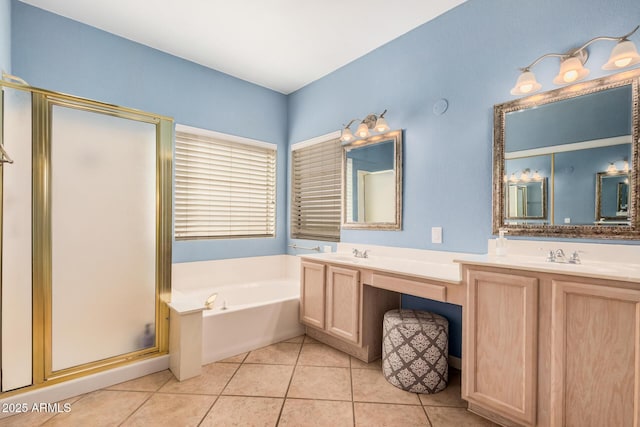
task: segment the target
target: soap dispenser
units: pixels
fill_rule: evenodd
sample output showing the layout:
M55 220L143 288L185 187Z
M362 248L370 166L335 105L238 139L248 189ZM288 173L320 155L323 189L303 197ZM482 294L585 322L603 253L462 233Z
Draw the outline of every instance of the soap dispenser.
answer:
M500 230L499 228L499 236L496 240L496 250L495 252L497 256L506 256L507 252L507 240L505 236L505 233L507 233L507 230L501 228Z

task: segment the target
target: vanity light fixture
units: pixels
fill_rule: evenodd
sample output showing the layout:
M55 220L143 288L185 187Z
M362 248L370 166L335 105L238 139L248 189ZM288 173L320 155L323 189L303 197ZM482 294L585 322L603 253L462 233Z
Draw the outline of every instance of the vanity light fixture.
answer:
M520 69L521 73L517 80L516 85L509 91L513 95L527 95L538 91L542 86L536 79L531 68L547 57L560 57L560 69L557 76L552 81L557 85L569 84L584 79L590 72L584 65L588 58L587 47L597 41L604 40L617 41L606 64L601 67L605 70L615 70L628 67L640 63L640 56L634 43L627 38L637 31L640 26L636 26L632 31L619 37L601 36L591 39L578 48L560 54L552 53L544 54L527 66Z
M352 119L342 130L340 140L344 143L348 143L355 140L369 137L371 133L370 129L378 133L383 133L389 131L390 129L384 117L387 111L386 109L378 115L374 114L369 114L363 119ZM353 123L360 121L354 136L350 128Z
M606 172L611 174L619 172L618 171L618 170L614 163L609 163L609 165L607 168Z
M520 182L539 181L543 178L539 171L535 170L532 175L530 168L525 168L519 175L515 174L518 172L512 172L507 181L514 182ZM506 173L503 178L506 183L507 180Z

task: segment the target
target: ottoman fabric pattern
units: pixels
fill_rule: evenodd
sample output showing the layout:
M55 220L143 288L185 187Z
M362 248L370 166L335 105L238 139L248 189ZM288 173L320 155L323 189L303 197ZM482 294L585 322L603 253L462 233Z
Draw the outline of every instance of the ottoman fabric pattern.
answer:
M436 393L446 388L448 381L448 319L433 313L413 310L392 310L384 314L383 328L382 367L384 377L393 385L404 390L417 393Z

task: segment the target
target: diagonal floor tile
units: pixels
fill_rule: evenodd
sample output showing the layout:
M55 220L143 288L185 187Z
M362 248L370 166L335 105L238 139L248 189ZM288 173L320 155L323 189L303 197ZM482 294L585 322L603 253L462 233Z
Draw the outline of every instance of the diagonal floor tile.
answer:
M245 363L272 364L291 365L295 365L300 350L301 344L297 343L278 343L255 350L250 352L244 362Z
M247 352L232 356L219 361L216 362L218 363L238 363L238 364L243 362L248 354L248 352Z
M283 403L283 398L244 397L232 396L220 396L199 427L212 427L241 426L264 427L272 427L276 425Z
M390 427L431 426L421 406L373 403L360 403L356 402L354 405L356 427L383 426Z
M201 375L182 381L178 381L175 377L170 379L159 391L163 393L177 393L198 394L219 395L240 365L228 363L212 363L202 367L202 371Z
M148 399L151 394L146 392L114 391L100 390L86 395L71 405L70 412L58 414L45 423L46 426L92 426L92 427L117 425L123 421L133 412Z
M314 427L321 427L325 426L338 427L349 427L353 426L353 416L352 403L348 402L292 399L288 398L284 405L278 426L281 427L299 427L303 426Z
M32 406L27 405L27 412L21 413L5 418L0 419L0 427L33 427L40 426L44 423L58 414L58 412L46 412L34 411ZM56 411L63 411L67 408L71 408L72 404L84 396L77 396L75 397L58 402L56 406L55 405ZM22 406L21 409L25 409Z
M370 369L381 370L382 366L381 359L378 359L372 362L368 363L366 363L352 356L350 357L351 361L351 367L355 369Z
M207 412L213 404L216 398L215 396L188 395L182 394L168 394L156 393L123 423L121 427L131 427L138 426L143 427L152 426L156 427L163 426L173 427L178 426L184 427L197 426L205 416ZM94 425L90 422L84 425Z
M440 407L429 407L424 407L433 427L470 427L497 426L497 425L462 408Z
M353 397L353 401L406 404L420 404L420 400L415 393L411 393L397 388L386 381L381 371L369 369L352 369Z
M295 370L287 396L293 398L323 399L334 400L346 400L350 401L352 397L351 390L351 386L348 368L324 367L297 366Z
M298 365L309 366L343 367L350 367L349 355L324 344L305 344L302 348L298 362Z
M243 364L239 369L223 391L222 395L260 396L265 397L284 397L292 375L294 367L286 365Z

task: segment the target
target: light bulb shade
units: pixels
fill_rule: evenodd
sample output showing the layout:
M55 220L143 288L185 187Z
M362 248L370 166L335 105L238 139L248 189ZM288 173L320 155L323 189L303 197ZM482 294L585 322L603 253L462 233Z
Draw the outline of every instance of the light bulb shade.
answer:
M385 119L383 117L379 117L376 122L375 127L376 132L382 133L390 130L390 128L387 123Z
M589 73L588 69L584 68L583 64L579 58L575 56L571 56L561 62L560 70L557 76L554 78L553 83L557 85L562 85L572 83L584 79Z
M538 170L536 170L533 175L532 178L533 179L537 181L537 180L541 180L542 178L542 177Z
M354 139L354 137L350 129L351 128L345 127L347 128L342 129L340 140L343 142L348 142Z
M626 39L617 43L613 49L607 63L603 65L602 70L614 70L631 66L640 63L640 55L639 55L635 45L632 41Z
M536 92L538 90L541 88L541 84L537 81L533 72L526 70L521 73L517 80L515 87L511 89L510 93L513 95L524 95Z
M356 131L356 135L361 138L365 138L369 136L369 130L367 124L363 122L361 122Z
M607 173L615 173L619 171L614 163L610 163L607 169Z

